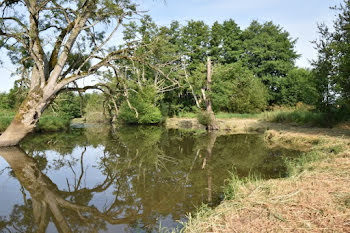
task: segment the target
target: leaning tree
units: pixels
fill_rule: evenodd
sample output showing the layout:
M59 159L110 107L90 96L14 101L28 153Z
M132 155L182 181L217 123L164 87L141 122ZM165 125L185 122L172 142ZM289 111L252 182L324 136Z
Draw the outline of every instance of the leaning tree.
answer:
M61 0L3 0L0 4L0 48L7 50L12 62L30 72L29 79L29 90L27 96L19 108L11 124L0 137L0 146L9 146L16 145L30 132L35 128L42 113L60 91L80 79L92 77L116 60L133 58L132 49L134 45L132 41L122 46L116 44L113 39L118 29L129 19L140 14L134 0L73 0L69 1Z

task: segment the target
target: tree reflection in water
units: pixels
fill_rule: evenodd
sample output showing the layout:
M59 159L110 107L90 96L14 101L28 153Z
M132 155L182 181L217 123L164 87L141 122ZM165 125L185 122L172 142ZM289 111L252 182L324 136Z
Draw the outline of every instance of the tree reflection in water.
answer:
M11 232L44 232L55 228L60 232L71 232L126 231L156 232L162 220L162 226L175 227L179 225L178 220L184 220L186 213L192 212L202 203L217 204L222 198L221 192L223 183L233 168L241 177L254 172L264 177L274 177L282 175L285 171L280 150L273 150L266 148L260 135L242 135L218 136L214 133L204 134L191 132L169 131L155 127L126 127L113 132L103 128L95 128L73 131L69 134L63 133L43 135L34 135L21 144L21 148L0 148L0 154L11 169L10 174L18 180L23 189L16 191L22 193L24 203L14 205L11 214L1 217L0 230ZM8 174L4 173L0 176L1 181L6 181ZM282 152L288 157L289 152Z

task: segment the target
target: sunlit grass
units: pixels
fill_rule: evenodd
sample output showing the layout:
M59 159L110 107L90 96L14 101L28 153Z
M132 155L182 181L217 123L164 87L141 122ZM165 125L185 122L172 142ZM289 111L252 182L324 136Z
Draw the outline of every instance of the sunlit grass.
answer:
M310 126L325 126L327 125L326 116L325 114L319 112L315 112L308 110L300 110L296 109L296 110L279 111L265 112L263 114L263 119L269 122L284 123L295 123L300 125L304 125L307 124Z
M14 111L6 110L0 110L0 131L4 131L10 124L15 114L15 112Z
M35 131L42 132L50 132L63 131L68 129L71 122L67 119L59 117L49 113L49 114L44 113L39 122L35 130ZM15 111L7 110L0 110L0 131L5 131L6 129L11 123L15 115Z
M216 114L215 114L218 119L236 118L247 118L252 119L261 118L262 114L260 113L244 113L246 114L232 113L220 112Z

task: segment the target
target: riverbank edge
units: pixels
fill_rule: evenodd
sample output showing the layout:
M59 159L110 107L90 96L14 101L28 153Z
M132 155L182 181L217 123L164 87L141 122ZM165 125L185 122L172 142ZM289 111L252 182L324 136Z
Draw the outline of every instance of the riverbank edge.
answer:
M300 158L293 161L286 161L289 173L287 178L264 180L253 179L239 180L233 175L225 187L225 199L220 205L213 209L206 206L200 207L194 216L190 215L188 221L185 225L184 232L196 233L203 232L350 232L350 142L349 137L339 134L333 137L330 129L328 134L320 135L311 129L307 130L295 131L290 130L267 130L264 135L267 144L271 147L284 147L302 150L303 154Z

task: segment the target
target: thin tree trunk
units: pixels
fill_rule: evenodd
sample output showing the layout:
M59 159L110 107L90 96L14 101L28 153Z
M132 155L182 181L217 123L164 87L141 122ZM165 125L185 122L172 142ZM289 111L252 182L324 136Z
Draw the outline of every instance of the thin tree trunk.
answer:
M216 118L212 108L212 105L211 101L210 96L206 96L202 88L203 97L205 100L206 106L206 110L209 116L210 120L208 125L207 126L207 130L217 130L219 129L216 122ZM211 81L212 73L211 60L209 56L207 59L207 92L210 93L211 91Z

